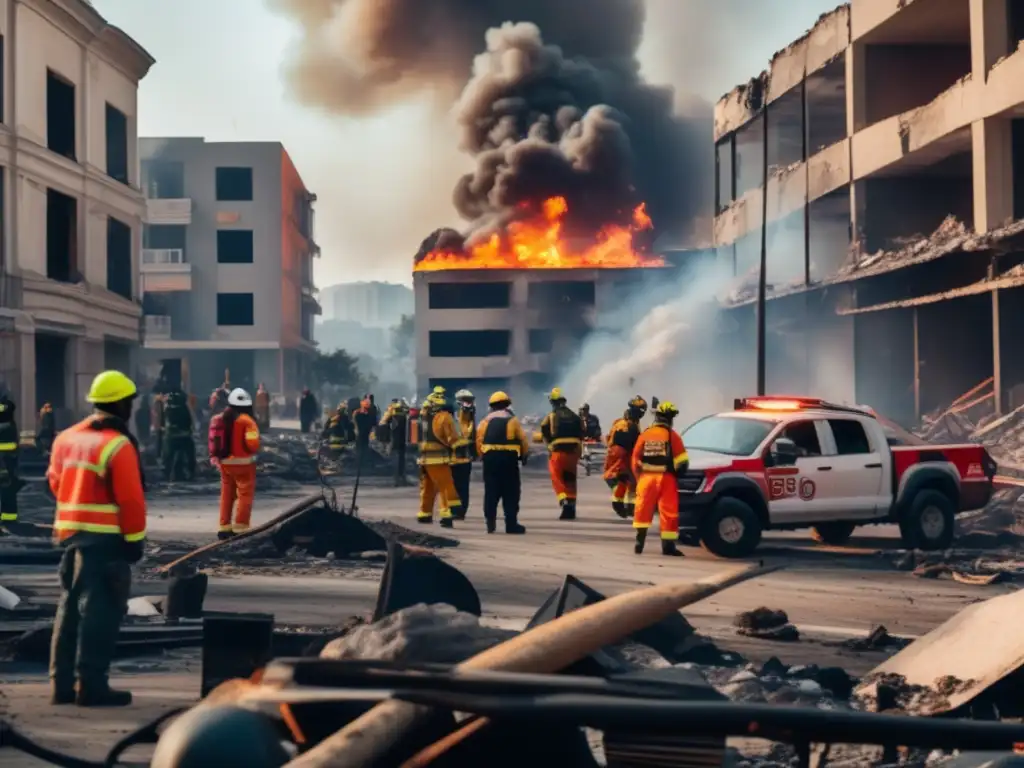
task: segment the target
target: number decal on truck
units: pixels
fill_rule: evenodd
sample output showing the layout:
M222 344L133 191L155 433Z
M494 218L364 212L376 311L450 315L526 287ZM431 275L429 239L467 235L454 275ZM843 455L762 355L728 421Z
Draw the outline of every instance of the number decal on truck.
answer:
M791 476L785 477L769 477L770 500L778 500L795 496L797 492L797 479Z
M809 501L813 500L816 494L816 484L809 478L804 478L800 481L799 488L799 494L801 499L805 501Z

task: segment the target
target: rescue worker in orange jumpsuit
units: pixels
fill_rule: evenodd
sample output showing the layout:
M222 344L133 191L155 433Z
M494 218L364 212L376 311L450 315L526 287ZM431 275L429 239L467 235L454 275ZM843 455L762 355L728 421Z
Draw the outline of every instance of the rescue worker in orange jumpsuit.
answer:
M559 388L553 388L549 394L552 410L543 420L540 427L542 437L549 450L549 472L554 490L561 508L560 520L576 520L577 483L578 464L582 455L583 435L583 425L579 415L567 407L565 397Z
M53 534L65 550L58 570L61 592L52 634L50 667L51 703L87 706L126 706L132 702L132 693L109 688L109 668L128 601L131 581L131 565L142 558L147 519L144 482L138 445L128 426L138 387L119 371L106 371L95 377L86 399L96 407L92 415L56 436L46 477L57 502Z
M452 480L451 465L454 448L461 436L458 425L453 416L453 407L442 394L435 391L422 404L419 417L419 454L418 463L420 467L420 508L417 518L419 523L428 524L432 523L435 498L440 497L439 507L440 526L447 528L453 528L453 519L461 511L461 503Z
M612 493L612 508L618 516L624 519L632 518L635 505L636 480L632 473L631 460L633 449L640 435L640 422L647 410L647 402L638 395L629 402L622 418L614 422L607 437L607 450L603 472L603 476Z
M451 471L456 492L461 502L461 506L455 516L456 520L464 520L468 511L470 485L472 475L473 461L478 457L476 447L477 431L475 397L467 388L457 391L455 398L459 408L457 418L460 431L460 437L454 448Z
M225 539L249 529L256 482L256 458L261 446L259 428L253 416L253 402L251 396L244 389L236 388L228 395L228 406L224 413L225 423L224 427L227 440L227 456L219 460L221 479L220 508L218 539Z
M631 462L633 473L637 480L636 505L633 524L636 531L635 554L642 554L647 534L652 523L654 510L658 510L663 555L680 557L684 554L677 548L679 520L678 477L688 469L689 458L681 437L672 427L673 421L679 412L671 402L660 402L655 410L653 424L640 434L632 453Z

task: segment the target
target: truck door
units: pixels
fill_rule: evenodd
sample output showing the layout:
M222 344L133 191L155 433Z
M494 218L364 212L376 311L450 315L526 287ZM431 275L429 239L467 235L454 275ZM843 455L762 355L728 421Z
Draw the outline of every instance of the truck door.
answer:
M831 518L835 506L830 498L831 490L827 484L822 482L818 468L823 462L823 450L825 430L824 423L813 419L788 423L775 439L786 438L795 442L799 455L795 465L790 467L770 467L766 470L769 492L769 507L770 519L776 523L789 523L812 522Z
M828 434L825 444L825 453L823 465L830 467L827 471L830 476L844 519L869 519L878 515L877 508L884 480L882 450L887 450L887 446L874 446L868 432L860 421L854 418L835 417L827 420Z

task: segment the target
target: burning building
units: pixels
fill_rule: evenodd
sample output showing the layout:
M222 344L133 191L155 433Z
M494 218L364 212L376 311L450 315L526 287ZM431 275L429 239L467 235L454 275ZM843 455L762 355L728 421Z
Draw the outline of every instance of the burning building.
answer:
M805 36L774 56L769 72L723 96L714 110L717 171L715 241L718 255L748 287L733 294L726 311L736 319L734 377L754 383L754 306L763 224L767 220L767 381L769 390L810 391L839 400L867 403L907 423L993 377L997 413L1022 402L1013 389L1024 380L1024 359L1013 353L1013 339L1024 318L1024 283L1020 256L1024 223L1024 66L1024 5L1016 0L914 0L855 0L822 17Z

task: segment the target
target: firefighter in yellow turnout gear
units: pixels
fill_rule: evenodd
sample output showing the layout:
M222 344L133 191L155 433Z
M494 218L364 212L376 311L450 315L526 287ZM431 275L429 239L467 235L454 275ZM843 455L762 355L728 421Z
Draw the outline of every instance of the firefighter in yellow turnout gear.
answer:
M461 436L459 428L452 413L453 409L442 392L434 392L424 400L420 411L419 422L420 509L418 515L418 522L429 525L432 521L435 497L440 496L439 516L441 527L453 528L453 519L461 510L461 502L455 489L452 477L451 464L455 447Z
M454 449L451 469L454 486L462 505L457 512L453 511L455 519L464 520L468 511L470 485L474 460L478 457L476 445L477 430L475 396L467 388L456 392L455 398L459 407L457 417L460 435Z

